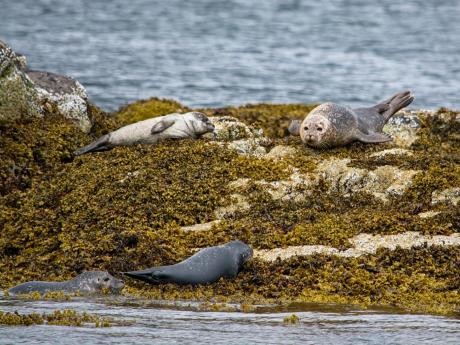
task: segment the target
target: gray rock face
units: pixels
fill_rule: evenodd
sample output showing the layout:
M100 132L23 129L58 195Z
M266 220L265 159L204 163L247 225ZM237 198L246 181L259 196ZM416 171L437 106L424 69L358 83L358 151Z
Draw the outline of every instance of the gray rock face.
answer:
M28 71L27 74L34 83L41 104L49 110L56 112L75 123L83 132L88 133L92 125L88 116L87 95L86 91L82 85L77 81L70 77L47 72L37 71Z
M5 43L0 41L0 121L11 121L26 117L42 117L47 112L57 113L70 120L85 133L89 132L92 124L88 114L87 94L82 85L77 81L69 77L47 72L27 71L27 64L25 56L18 55Z

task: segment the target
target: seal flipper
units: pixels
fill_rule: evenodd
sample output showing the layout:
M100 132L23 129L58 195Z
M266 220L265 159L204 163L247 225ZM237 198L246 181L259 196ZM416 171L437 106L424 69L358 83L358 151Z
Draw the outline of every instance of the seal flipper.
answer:
M371 133L367 134L360 132L358 132L355 136L356 140L357 140L364 143L381 143L390 141L394 140L387 134L383 133Z
M154 269L149 269L138 271L123 272L123 275L124 274L132 278L136 279L152 284L158 284L165 280L169 279L169 275L159 268L152 268Z
M74 155L77 156L92 152L104 151L110 149L111 145L110 146L109 141L110 137L108 133L95 141L75 151L74 150Z
M379 104L374 107L384 118L386 123L393 115L401 109L409 105L415 98L410 91L404 91L394 95L387 100Z
M157 134L167 129L173 125L174 125L175 121L176 120L172 120L164 119L156 123L151 129L151 134Z
M300 134L300 130L301 120L292 120L288 128L288 130L291 135L294 135L299 136Z

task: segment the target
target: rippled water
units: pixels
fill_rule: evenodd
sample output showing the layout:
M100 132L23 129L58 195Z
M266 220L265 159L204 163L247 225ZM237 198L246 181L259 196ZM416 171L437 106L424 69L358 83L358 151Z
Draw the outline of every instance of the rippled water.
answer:
M155 96L175 98L190 106L218 106L251 102L302 102L333 101L356 105L364 105L380 100L401 89L412 89L417 97L414 107L429 108L444 106L460 108L459 90L460 66L460 0L388 0L384 1L346 0L312 1L288 0L199 0L187 1L111 0L73 1L50 0L18 1L0 0L0 38L8 42L18 51L28 56L31 68L70 74L85 84L93 101L107 109L114 109L123 104L141 98Z
M0 310L7 311L50 313L54 310L67 308L89 312L123 321L128 321L129 325L106 328L51 326L46 325L22 327L0 326L0 344L135 344L306 344L441 344L458 344L460 337L460 320L456 319L426 315L413 315L354 310L350 308L334 308L330 306L297 306L286 312L274 312L278 309L266 308L257 313L219 312L204 312L194 311L187 308L175 309L160 303L142 303L138 301L116 300L87 300L83 299L67 302L6 300L0 298ZM283 323L283 318L293 313L300 317L300 323L295 325L287 325Z

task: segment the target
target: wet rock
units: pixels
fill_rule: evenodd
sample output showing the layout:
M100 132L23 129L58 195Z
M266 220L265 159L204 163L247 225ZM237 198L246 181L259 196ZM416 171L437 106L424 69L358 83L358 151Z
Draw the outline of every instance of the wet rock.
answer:
M442 191L434 191L432 194L432 205L443 204L456 206L459 204L460 200L460 187L455 187L457 188L452 188L446 189Z

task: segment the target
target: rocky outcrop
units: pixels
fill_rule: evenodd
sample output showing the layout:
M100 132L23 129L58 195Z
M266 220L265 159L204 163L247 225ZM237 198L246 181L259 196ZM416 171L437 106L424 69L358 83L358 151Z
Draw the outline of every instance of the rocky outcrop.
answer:
M20 59L6 43L0 41L0 121L9 121L18 119L22 117L34 117L43 116L43 110L40 104L37 90L35 88L33 83L26 74L22 70L25 59Z
M5 43L0 40L0 121L10 121L28 117L42 117L48 113L59 115L70 120L85 133L89 132L92 125L88 111L87 92L79 82L67 76L58 75L50 72L28 71L25 57L17 54Z
M85 89L79 82L70 77L42 71L28 71L27 74L34 83L40 103L48 112L58 114L70 120L78 126L83 132L88 133L92 125L88 113L88 106L87 101L88 97Z

